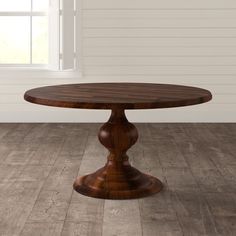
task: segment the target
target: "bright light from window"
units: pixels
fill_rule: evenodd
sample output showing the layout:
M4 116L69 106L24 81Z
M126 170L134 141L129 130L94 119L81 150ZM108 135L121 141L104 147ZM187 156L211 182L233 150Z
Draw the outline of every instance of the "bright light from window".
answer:
M48 20L46 17L36 16L37 17L33 17L33 25L32 30L33 28L32 37L32 63L35 64L47 64L48 62Z
M31 7L31 0L0 0L0 11L30 11Z
M32 17L30 16L31 8L31 0L0 0L0 64L48 64L48 17L44 15L47 11L48 7L48 0L32 0L33 8ZM40 13L40 15L36 14Z
M33 11L47 11L48 9L48 0L33 0Z
M7 64L7 63L18 64L25 64L30 63L30 22L29 17L16 16L12 17L4 16L0 16L0 63Z

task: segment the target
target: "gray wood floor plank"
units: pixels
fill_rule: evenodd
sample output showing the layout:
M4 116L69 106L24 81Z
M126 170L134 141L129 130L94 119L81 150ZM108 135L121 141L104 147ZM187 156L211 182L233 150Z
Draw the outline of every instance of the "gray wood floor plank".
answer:
M11 149L9 146L10 145L4 144L1 143L0 146L0 164L4 163L5 160L12 150Z
M207 150L209 156L215 164L215 165L219 167L222 165L222 166L227 165L236 165L235 153L236 153L231 151L231 147L233 147L236 145L224 145L220 143L212 143ZM224 147L227 146L229 147Z
M29 134L29 133L34 126L34 124L18 124L13 128L15 129L11 129L11 131L4 136L2 138L1 142L14 143L18 143L23 142L23 141L27 134Z
M18 177L24 168L24 166L22 165L13 165L4 164L0 165L0 183L5 182L14 182Z
M85 175L95 171L99 168L103 167L105 164L107 160L108 152L102 145L98 140L97 136L91 135L89 135L88 138L86 147L84 153L83 157L79 171L79 176Z
M62 230L69 206L71 199L73 189L72 187L74 179L77 175L81 160L81 156L77 156L77 160L72 162L68 158L68 153L64 151L65 144L69 146L69 150L74 146L69 143L71 142L70 135L71 131L66 128L64 124L60 125L57 124L53 126L48 137L49 141L43 143L42 147L44 151L39 150L30 163L35 163L39 169L45 167L45 163L50 170L50 173L45 180L34 206L21 233L24 235L30 235L30 232L33 232L35 228L39 228L45 223L47 227L42 230L42 234L49 232L53 232L52 235L60 235ZM84 153L85 145L80 145L80 153ZM87 133L84 133L84 137L77 141L87 140ZM63 154L67 154L67 156L61 155L63 149ZM58 128L59 126L59 131L55 130Z
M59 153L57 155L57 159L55 163L55 165L60 165L66 163L74 164L76 165L81 163L85 150L87 141L88 139L88 134L89 136L88 130L83 130L83 131L75 129L75 131L70 133L65 140L65 141L62 146Z
M66 191L66 189L60 189L58 190L42 190L40 193L30 214L27 222L49 222L64 221L66 216L66 215L69 205L71 197L71 188L70 191Z
M219 233L219 235L222 235L235 236L236 228L236 217L234 216L222 217L222 216L220 217L215 217L215 221L217 222L216 228L217 226L217 230Z
M60 156L52 168L50 174L45 181L43 188L43 189L48 190L56 190L61 189L62 191L64 190L73 191L72 189L73 183L78 174L82 158L82 156Z
M56 236L60 236L61 234L62 229L63 225L63 221L59 222L53 222L48 223L42 222L44 223L36 222L26 223L26 224L21 234L19 235L24 236L52 236L50 235Z
M231 165L229 166L221 166L221 168L219 168L219 171L225 180L227 185L229 189L228 188L228 192L232 192L236 193L235 189L236 187L236 165Z
M66 128L66 124L55 123L53 124L49 124L49 126L47 130L47 135L43 137L46 143L47 141L51 142L53 140L60 140L62 138L67 136L68 132L70 132L70 130Z
M89 134L88 130L79 128L80 127L77 123L73 129L69 130L68 134L62 147L59 154L61 156L82 156L84 153L85 145L86 147L87 138Z
M58 154L62 145L64 140L60 140L60 141L53 142L41 143L40 148L38 148L38 150L34 152L32 157L30 158L29 163L29 164L36 165L54 165L58 157Z
M219 235L216 228L216 224L211 213L208 205L204 198L201 194L191 193L177 191L173 192L172 199L172 204L175 210L182 228L185 235Z
M224 193L229 192L236 192L236 185L234 185L228 181L225 180L225 179L218 170L214 170L210 169L206 170L207 169L192 169L192 172L195 179L198 183L199 187L200 187L202 192L220 192Z
M205 193L204 195L210 207L211 211L214 216L226 216L224 217L236 216L236 194L232 193Z
M79 168L81 159L82 158L78 157L78 162L68 163L65 159L63 164L62 160L52 167L51 165L51 171L49 175L45 181L34 207L28 219L28 222L46 222L50 221L51 222L64 221L68 210L72 194L73 188L72 189L74 179L77 175ZM62 149L60 146L56 145L57 150L55 155L56 159ZM85 135L83 139L88 139ZM42 168L45 166L37 166ZM84 145L83 149L86 147ZM83 152L83 150L80 151Z
M32 128L29 133L25 136L23 141L26 143L37 144L42 142L45 141L45 137L46 139L50 130L50 126L54 125L53 124L41 123L36 123ZM50 139L49 141L51 141Z
M74 191L72 195L72 198L63 229L62 235L77 235L81 236L86 235L90 236L97 235L97 236L102 235L103 212L104 210L104 200L98 199L89 198L81 195ZM96 136L90 135L87 141L86 147L79 171L79 176L94 172L97 168L102 167L105 163L107 152L103 146L99 143Z
M137 167L142 170L157 177L161 180L164 185L164 190L158 194L147 198L139 199L142 233L143 236L170 235L183 235L182 230L175 212L172 206L171 199L171 191L169 190L163 170L162 162L159 158L162 153L158 151L159 145L156 145L156 139L153 140L152 133L147 126L144 126L142 131L145 131L145 136L140 138L140 142L139 145L135 146L132 152L133 160ZM160 128L160 125L157 127Z
M174 137L177 144L180 145L183 154L195 179L198 183L199 187L201 188L203 192L235 192L235 185L230 182L225 180L224 175L221 170L221 165L215 161L213 153L211 149L214 149L211 144L215 145L214 144L216 138L209 132L211 131L206 128L210 125L205 125L199 126L201 125L195 125L198 129L202 130L201 126L203 126L206 138L207 136L209 141L203 143L201 140L197 142L193 138L189 139L189 137L183 134L180 139L174 134L175 130L179 130L175 133L181 133L181 127L177 127L169 125L169 127ZM222 125L221 126L221 130L225 130ZM229 156L231 161L233 156ZM212 139L212 143L208 142ZM189 147L186 146L189 145Z
M165 168L163 171L167 181L168 187L171 188L169 189L174 191L177 190L182 190L188 192L196 192L196 193L200 191L199 185L193 176L191 170L190 172L189 168Z
M236 133L235 127L234 127L235 125L230 124L224 125L226 124L205 124L206 128L207 131L213 135L214 135L216 143L217 142L222 142L222 145L226 146L230 143L235 143L236 141L235 133ZM234 146L232 150L236 150Z
M67 132L68 134L68 130L62 125L56 124L46 124L44 127L42 124L38 126L40 127L43 126L41 131L38 133L36 133L34 138L31 138L31 135L27 135L30 137L25 137L25 143L29 143L29 146L36 146L37 144L37 148L32 158L30 159L29 164L38 165L54 165L63 146L63 144L68 137ZM59 130L55 129L59 126ZM38 145L40 142L40 148ZM45 132L47 132L46 136ZM28 138L28 142L26 139Z
M217 169L214 163L210 157L208 156L208 152L205 152L205 147L202 145L198 143L187 142L187 147L182 144L179 143L180 146L181 144L181 150L186 161L191 169L203 169L207 170L212 169L214 170Z
M103 166L106 161L107 151L99 142L97 138L97 132L101 124L0 124L0 235L9 236L17 235L84 236L120 235L167 236L191 235L218 236L234 236L236 231L236 157L236 124L137 124L140 136L137 144L129 150L131 164L144 172L157 176L166 186L162 192L151 197L138 200L124 201L107 201L85 197L73 191L72 185L76 176L90 173Z
M22 171L16 179L16 181L36 181L34 182L41 181L45 181L45 180L48 176L52 168L51 166L43 165L45 166L31 165L26 165Z
M24 147L22 148L17 148L14 150L10 151L10 152L2 163L5 164L11 164L24 165L28 164L29 160L33 157L34 153L35 152L31 150L31 148Z
M160 140L160 142L157 138L158 142L156 142L157 152L159 152L159 156L161 163L164 168L175 167L180 167L182 168L187 167L187 164L183 156L180 152L178 148L175 144L171 139L167 140Z
M66 221L64 224L63 230L61 234L63 236L80 236L97 235L101 235L101 232L99 231L94 231L94 230L99 228L99 226L100 222L97 222L95 221L93 226L91 227L92 223L91 225L90 219L88 222L85 222L81 220L81 222L72 222Z
M143 235L146 236L165 235L183 235L182 229L172 205L171 200L171 191L167 189L157 195L147 198L139 200L142 226Z
M74 163L69 163L65 162L63 165L63 163L55 165L52 168L50 174L45 181L43 188L45 190L59 190L63 191L63 189L67 191L72 191L72 189L73 183L78 173L80 162Z
M173 137L174 141L178 147L182 154L188 165L191 169L216 169L216 167L214 163L208 155L208 151L205 149L209 147L204 145L203 145L195 140L190 139L186 133L183 128L183 126L177 125L176 124L172 125L170 124L168 127L168 133L169 131L172 137Z
M74 235L83 236L102 235L102 225L104 205L104 200L90 198L83 196L82 196L77 193L73 193L73 199L71 202L70 206L63 229L62 235Z
M43 182L36 182L38 183L27 181L23 181L17 182L0 183L0 235L8 236L17 235L21 232L37 198Z
M103 230L103 236L111 236L109 235L124 236L132 235L141 236L142 234L141 223L138 200L114 201L110 200L106 200L105 203L104 209Z
M224 166L225 164L228 165L236 164L235 154L236 152L236 144L235 146L236 140L232 142L231 138L236 136L232 133L230 140L226 141L227 140L221 140L219 135L215 136L215 132L210 132L207 128L206 124L203 125L204 128L202 132L205 135L199 135L202 133L195 134L196 129L192 130L185 127L184 128L184 129L188 135L188 138L193 142L197 142L200 146L201 147L197 150L202 151L206 157L207 155L217 167ZM197 131L201 125L199 123ZM199 138L203 136L206 138Z
M1 123L0 128L0 140L9 133L17 127L17 124L9 123Z

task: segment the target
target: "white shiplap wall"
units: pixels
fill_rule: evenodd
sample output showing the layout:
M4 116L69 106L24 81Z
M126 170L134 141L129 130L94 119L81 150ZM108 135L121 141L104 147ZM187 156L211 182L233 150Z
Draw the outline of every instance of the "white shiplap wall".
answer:
M95 116L97 121L103 121L109 112L89 111L80 111L52 108L45 108L24 103L18 96L26 89L50 83L51 84L77 82L129 81L140 82L170 83L190 85L203 87L212 91L214 98L212 102L198 106L148 111L136 111L128 112L131 120L138 121L151 121L155 122L162 121L195 121L204 122L225 121L236 122L236 0L230 0L133 0L81 0L80 4L81 8L81 41L80 62L84 78L75 80L51 80L43 81L33 80L11 81L1 80L0 110L3 114L0 120L25 121L93 121Z

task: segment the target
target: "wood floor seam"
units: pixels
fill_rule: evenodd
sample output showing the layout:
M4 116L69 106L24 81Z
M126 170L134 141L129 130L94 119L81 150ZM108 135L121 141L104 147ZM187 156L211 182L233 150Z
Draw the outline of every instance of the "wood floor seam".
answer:
M90 134L87 134L85 143L85 147L84 147L81 161L79 166L77 176L79 174L81 163L83 159L86 147L88 140L88 135ZM63 223L62 228L60 235L62 235L65 224L69 209L70 206L68 204L68 210L67 208L65 219ZM73 188L72 190L69 202L71 203L72 198L73 194L73 190L74 192ZM68 220L67 222L69 222Z
M9 236L41 236L109 236L113 235L126 236L134 235L139 236L186 236L191 235L214 236L234 236L236 231L236 161L234 153L236 149L236 124L218 123L195 123L166 123L136 124L141 134L137 144L132 147L128 153L133 166L160 179L165 185L161 192L150 197L133 200L106 200L87 197L72 190L73 183L77 177L94 171L106 162L107 152L97 139L97 134L100 124L45 124L0 124L0 187L0 235Z
M33 209L34 209L35 205L36 205L37 199L36 200L33 206L32 207L31 212L29 214L25 223L26 223L27 223L28 220L31 214ZM49 172L46 178L45 177L45 182L46 180L50 175L51 171L52 173L53 165ZM38 196L39 196L43 189L44 184L43 184L40 189ZM25 224L24 225L22 228L21 232L18 234L21 235L24 229ZM61 145L60 150L62 147Z

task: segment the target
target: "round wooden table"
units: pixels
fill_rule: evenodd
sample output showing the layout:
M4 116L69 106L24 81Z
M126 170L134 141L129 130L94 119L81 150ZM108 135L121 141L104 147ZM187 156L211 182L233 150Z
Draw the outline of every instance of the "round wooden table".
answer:
M176 107L193 105L207 102L213 98L209 91L199 88L175 85L159 84L137 83L92 83L90 84L75 84L52 86L38 88L27 91L24 96L25 100L33 103L50 106L70 108L101 109L107 109L111 110L111 115L109 119L100 129L98 136L99 140L109 151L108 160L104 167L91 174L78 178L74 183L74 189L78 192L84 195L97 198L110 199L130 199L144 197L161 191L163 185L157 178L141 172L130 165L126 152L131 146L135 144L138 138L138 132L135 126L126 119L125 112L126 109L147 109Z

